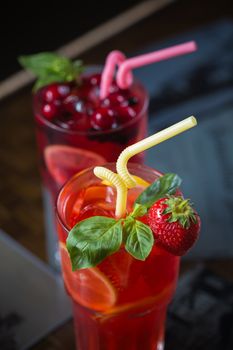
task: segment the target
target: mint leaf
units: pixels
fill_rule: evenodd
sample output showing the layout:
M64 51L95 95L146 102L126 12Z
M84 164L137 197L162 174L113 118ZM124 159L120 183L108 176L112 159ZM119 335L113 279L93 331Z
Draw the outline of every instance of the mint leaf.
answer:
M73 60L72 66L73 64L73 68L76 73L77 74L78 74L82 73L84 69L83 62L80 60L75 60L74 62Z
M34 74L39 76L42 75L48 71L56 61L58 59L58 55L53 53L48 52L44 52L42 53L25 56L20 56L18 59L20 64L26 69L31 70Z
M125 221L123 229L124 231L124 237L126 237L125 248L133 257L139 260L145 260L148 256L150 253L153 246L154 240L153 234L150 228L150 227L139 221L132 218L133 217L128 217Z
M69 82L77 78L77 77L83 70L82 62L79 60L73 62L67 58L51 52L42 52L42 53L26 56L20 56L19 59L20 64L26 69L31 71L38 77L38 81L34 87L34 90L53 82Z
M69 254L71 259L73 271L80 269L96 266L98 264L108 256L119 250L122 242L122 221L100 216L94 216L78 223L69 233L66 243Z
M138 204L144 205L148 208L159 199L165 197L165 196L174 194L178 188L181 184L182 181L178 175L172 173L168 173L160 177L153 183L144 190L138 197L135 202L135 205Z
M33 90L34 91L36 91L42 87L50 84L56 82L60 82L60 83L64 82L64 81L63 77L59 77L58 75L54 74L49 74L51 75L46 75L39 78L34 85Z

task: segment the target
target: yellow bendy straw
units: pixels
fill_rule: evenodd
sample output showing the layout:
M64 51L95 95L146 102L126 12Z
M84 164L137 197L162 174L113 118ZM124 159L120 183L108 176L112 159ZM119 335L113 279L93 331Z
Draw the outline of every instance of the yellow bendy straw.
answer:
M191 116L153 135L130 146L123 150L118 159L116 165L117 172L122 179L125 185L129 188L136 187L137 183L133 177L129 173L127 167L127 163L129 159L135 155L148 149L179 134L197 125L196 117Z
M196 118L192 116L181 121L141 141L126 148L120 155L117 161L116 166L117 170L117 174L106 168L102 167L94 167L94 174L100 179L104 180L103 184L109 184L116 187L117 193L116 206L115 217L120 218L125 215L127 202L127 188L131 188L143 183L145 187L148 184L141 179L133 175L130 175L127 168L127 162L131 157L152 147L183 132L197 125Z
M111 186L115 186L117 191L116 206L115 217L120 218L124 216L126 211L127 199L127 188L123 181L119 175L106 168L102 167L95 167L94 169L94 173L97 177L101 179L109 182Z

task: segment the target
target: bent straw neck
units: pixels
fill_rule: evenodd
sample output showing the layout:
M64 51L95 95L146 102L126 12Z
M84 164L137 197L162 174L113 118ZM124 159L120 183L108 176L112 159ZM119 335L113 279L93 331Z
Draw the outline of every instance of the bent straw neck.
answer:
M187 130L192 127L194 127L197 123L196 118L192 116L185 119L153 135L152 135L145 139L140 141L135 144L128 147L121 153L117 161L116 166L117 172L121 177L128 188L132 188L132 187L136 186L136 182L130 174L127 168L127 163L129 159L135 155L148 149L156 145L177 135Z

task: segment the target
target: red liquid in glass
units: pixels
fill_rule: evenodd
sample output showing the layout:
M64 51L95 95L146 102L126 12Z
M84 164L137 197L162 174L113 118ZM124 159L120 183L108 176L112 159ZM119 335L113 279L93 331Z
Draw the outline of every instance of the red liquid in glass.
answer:
M75 82L63 84L52 84L39 90L34 97L34 111L36 123L36 132L39 155L39 163L43 186L43 196L45 208L46 239L49 262L52 267L59 270L59 258L57 252L57 244L54 214L52 209L59 190L66 181L76 173L91 166L100 165L110 161L116 161L119 155L127 146L145 138L147 130L147 114L148 100L146 92L140 83L136 82L127 90L120 90L113 81L109 96L101 102L99 96L100 74L82 75L79 84ZM143 154L134 157L134 161L142 164Z
M61 251L63 276L67 290L73 301L74 317L77 349L82 350L92 349L121 350L142 349L146 350L163 349L164 328L167 306L171 299L175 289L179 267L179 258L172 255L154 245L151 253L145 261L136 260L127 253L124 248L107 258L95 268L80 270L72 273L69 257L64 244L67 236L67 232L62 225L58 225ZM114 217L115 191L110 187L95 183L85 188L81 180L80 190L71 194L63 192L63 197L59 197L60 202L66 201L66 207L63 212L68 227L72 227L76 222L95 215ZM129 189L128 204L128 210L131 211L133 203L143 188Z

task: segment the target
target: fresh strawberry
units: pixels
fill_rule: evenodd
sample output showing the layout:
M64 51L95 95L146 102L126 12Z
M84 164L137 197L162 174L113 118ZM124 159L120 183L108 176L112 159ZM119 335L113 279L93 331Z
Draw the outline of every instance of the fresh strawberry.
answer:
M162 198L152 205L148 213L148 222L150 227L154 234L156 244L157 244L172 254L180 256L185 254L188 250L194 244L198 237L200 228L200 219L195 210L191 206L189 200L185 200L181 197L170 196L166 198Z

